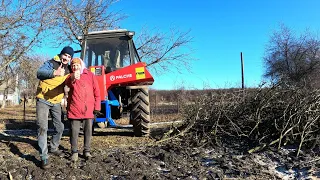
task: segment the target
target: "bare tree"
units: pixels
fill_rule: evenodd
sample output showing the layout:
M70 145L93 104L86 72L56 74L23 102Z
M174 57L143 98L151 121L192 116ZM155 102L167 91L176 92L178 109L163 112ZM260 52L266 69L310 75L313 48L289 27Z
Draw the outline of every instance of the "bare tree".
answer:
M81 45L78 37L85 35L92 31L105 30L119 28L119 22L127 17L120 11L116 11L114 12L110 10L110 6L119 0L82 0L77 2L70 0L64 0L59 3L57 10L59 17L57 23L59 34L58 39L60 43L70 42L71 43L79 44L79 48Z
M39 80L37 79L36 74L37 69L42 65L44 61L48 59L47 57L39 56L21 56L18 61L14 63L10 63L1 73L2 73L2 78L1 83L4 84L4 90L3 94L4 96L4 100L2 103L1 108L4 108L6 105L6 101L5 101L7 97L10 92L12 93L14 92L19 96L24 93L27 97L35 98L35 89L37 88Z
M17 73L18 71L20 81L19 82L19 88L22 94L26 95L27 97L31 97L33 100L35 97L35 89L37 88L39 81L36 76L36 72L41 65L42 65L45 60L49 59L50 58L46 57L36 55L34 56L25 56L21 58L20 57L19 66L17 69Z
M6 102L8 95L16 90L17 84L16 80L17 76L16 71L15 72L16 67L12 64L8 66L1 72L1 79L0 83L2 84L4 88L3 95L3 100L1 106L1 108L3 108L5 107L7 103Z
M49 26L53 22L52 15L53 13L51 8L55 5L49 0L7 0L3 0L0 6L1 11L0 22L0 72L7 67L12 63L16 61L36 45L41 42L42 37L43 33Z
M83 36L92 31L115 29L119 28L120 21L127 17L120 11L111 12L110 8L113 4L118 2L118 0L108 0L104 1L98 0L93 0L76 2L69 0L63 0L60 4L57 10L60 16L59 29L63 31L63 32L59 38L61 43L68 41L71 43L81 44L78 38L79 36ZM139 34L137 38L136 45L142 60L157 73L170 71L175 69L179 71L185 69L189 69L190 60L195 60L191 57L192 51L188 46L193 38L190 35L190 31L183 32L174 27L170 32L161 32L158 30L154 30L148 31L147 29L143 29Z
M320 51L320 41L311 33L307 31L299 37L295 36L290 29L282 25L279 31L275 31L271 38L266 50L266 54L264 60L266 66L266 70L264 75L266 78L270 78L273 82L282 82L287 85L309 86L314 86L319 76L320 66L320 59L319 55Z

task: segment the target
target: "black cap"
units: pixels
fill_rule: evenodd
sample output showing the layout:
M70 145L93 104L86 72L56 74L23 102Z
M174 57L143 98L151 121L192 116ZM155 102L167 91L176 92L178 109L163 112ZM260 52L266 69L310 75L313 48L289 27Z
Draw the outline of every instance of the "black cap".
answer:
M72 47L68 46L65 47L61 50L60 55L65 54L65 53L70 55L71 57L72 58L74 54L74 51Z

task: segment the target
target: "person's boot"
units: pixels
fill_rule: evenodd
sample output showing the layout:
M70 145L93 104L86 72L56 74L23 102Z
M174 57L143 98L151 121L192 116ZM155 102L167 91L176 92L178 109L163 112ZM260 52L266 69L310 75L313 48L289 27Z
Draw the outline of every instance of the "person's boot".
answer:
M41 160L41 167L42 169L46 169L50 168L49 160L47 159L43 159L45 160Z
M78 161L78 153L73 153L71 157L71 161L74 162Z
M90 160L92 158L92 154L91 156L90 152L86 152L85 151L84 156L86 160Z
M58 150L51 150L50 153L56 156L60 157L64 157L64 154L61 150L57 149Z

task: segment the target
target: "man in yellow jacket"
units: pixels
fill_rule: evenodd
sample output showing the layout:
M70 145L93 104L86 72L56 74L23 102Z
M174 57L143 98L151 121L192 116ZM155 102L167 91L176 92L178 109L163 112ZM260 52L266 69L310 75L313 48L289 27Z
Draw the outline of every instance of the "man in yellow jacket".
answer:
M60 142L64 129L64 125L61 117L62 113L61 102L64 96L64 82L66 78L70 72L70 67L69 63L72 58L74 54L74 50L70 46L65 46L58 55L51 59L47 61L38 69L37 73L37 77L40 81L37 90L37 97L36 110L38 130L38 140L39 150L41 161L41 166L44 170L50 167L48 159L48 144L47 140L48 122L48 116L50 112L50 116L51 115L55 131L51 139L50 144L50 152L55 155L59 156L63 156L63 152L59 148Z

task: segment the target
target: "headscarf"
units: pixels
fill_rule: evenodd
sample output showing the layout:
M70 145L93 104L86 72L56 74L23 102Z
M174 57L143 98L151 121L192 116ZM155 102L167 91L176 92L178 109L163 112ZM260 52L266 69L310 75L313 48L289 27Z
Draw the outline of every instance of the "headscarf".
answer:
M71 68L72 66L72 65L78 63L76 64L80 64L81 68L80 69L80 74L82 74L84 69L85 69L85 64L81 58L73 58L71 61Z

